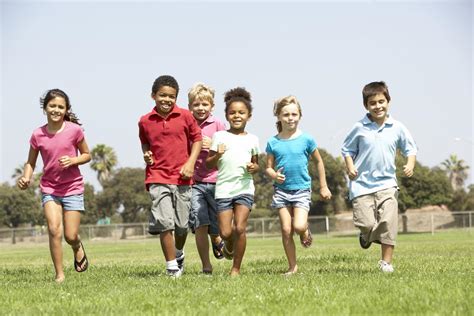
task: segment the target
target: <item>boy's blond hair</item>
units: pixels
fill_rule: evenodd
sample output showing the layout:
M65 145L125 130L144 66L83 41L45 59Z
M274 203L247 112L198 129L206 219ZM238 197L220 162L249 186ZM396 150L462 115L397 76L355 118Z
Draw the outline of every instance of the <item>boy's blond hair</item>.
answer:
M196 100L205 100L211 103L211 105L214 105L214 98L215 92L213 88L203 83L197 83L193 85L193 87L189 90L188 95L188 105L190 105Z
M278 117L283 107L284 107L290 104L294 104L297 105L299 112L300 116L302 116L302 112L300 104L295 96L291 95L287 96L279 99L274 102L274 106L273 110L274 116ZM281 122L279 121L278 120L276 124L278 132L281 132L282 130Z

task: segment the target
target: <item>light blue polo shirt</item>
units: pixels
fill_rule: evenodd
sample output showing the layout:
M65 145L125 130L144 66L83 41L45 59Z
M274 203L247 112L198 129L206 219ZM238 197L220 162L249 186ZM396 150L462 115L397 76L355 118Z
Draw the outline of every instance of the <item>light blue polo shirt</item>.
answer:
M380 126L376 123L371 121L367 115L363 119L357 122L353 127L347 136L341 149L343 157L351 156L358 173L356 179L349 182L349 198L351 200L359 196L368 194L392 187L397 187L395 160L396 150L400 149L402 154L406 157L416 155L417 149L414 139L408 130L403 124L389 116L384 124Z

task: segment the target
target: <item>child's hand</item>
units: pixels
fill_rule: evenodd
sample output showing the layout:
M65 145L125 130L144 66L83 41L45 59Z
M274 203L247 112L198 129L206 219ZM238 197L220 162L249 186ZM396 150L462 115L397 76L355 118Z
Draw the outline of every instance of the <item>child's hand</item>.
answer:
M205 149L209 149L211 145L212 141L212 139L206 136L203 136L202 141L202 147L200 148Z
M153 159L153 155L151 151L146 151L143 155L144 160L147 165L153 165L154 161Z
M75 158L72 158L66 155L67 156L63 156L58 159L60 166L64 169L66 169L71 166L77 163Z
M408 164L407 164L403 166L403 171L405 175L405 176L410 177L413 175L414 171L413 172L414 167Z
M286 177L285 176L282 172L284 168L282 167L280 168L276 171L276 178L274 179L277 183L281 184L285 181Z
M225 152L227 149L225 144L221 143L219 144L218 145L217 150L217 154L220 156L222 156Z
M247 172L251 173L249 174L255 174L253 173L257 172L258 168L258 164L257 164L250 162L246 165Z
M192 178L194 173L194 164L187 162L186 162L180 170L181 179L182 178L186 180Z
M327 200L331 199L332 195L328 187L326 185L325 187L321 187L320 190L320 196L323 200Z
M350 180L354 180L357 176L358 175L358 171L354 168L348 168L347 170L348 176Z
M18 179L17 186L22 190L24 190L28 188L30 183L30 179L28 179L23 176Z

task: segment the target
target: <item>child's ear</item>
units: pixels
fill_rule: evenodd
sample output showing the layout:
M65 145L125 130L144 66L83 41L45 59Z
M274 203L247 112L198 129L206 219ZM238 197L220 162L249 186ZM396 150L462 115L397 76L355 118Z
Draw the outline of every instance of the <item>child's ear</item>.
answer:
M152 91L151 96L151 97L154 101L155 99L155 95Z

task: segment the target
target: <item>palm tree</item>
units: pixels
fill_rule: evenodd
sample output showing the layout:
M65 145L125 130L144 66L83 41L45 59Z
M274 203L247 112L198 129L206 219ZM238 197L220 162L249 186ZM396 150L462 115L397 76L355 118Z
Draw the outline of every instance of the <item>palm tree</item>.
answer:
M464 189L464 183L468 176L467 171L470 167L466 165L464 160L458 158L456 154L451 154L449 159L444 160L441 164L448 176L452 186L454 190Z
M102 187L106 181L110 179L113 169L117 163L117 156L112 148L104 144L97 144L91 152L92 161L90 166L93 170L97 172L97 178Z

